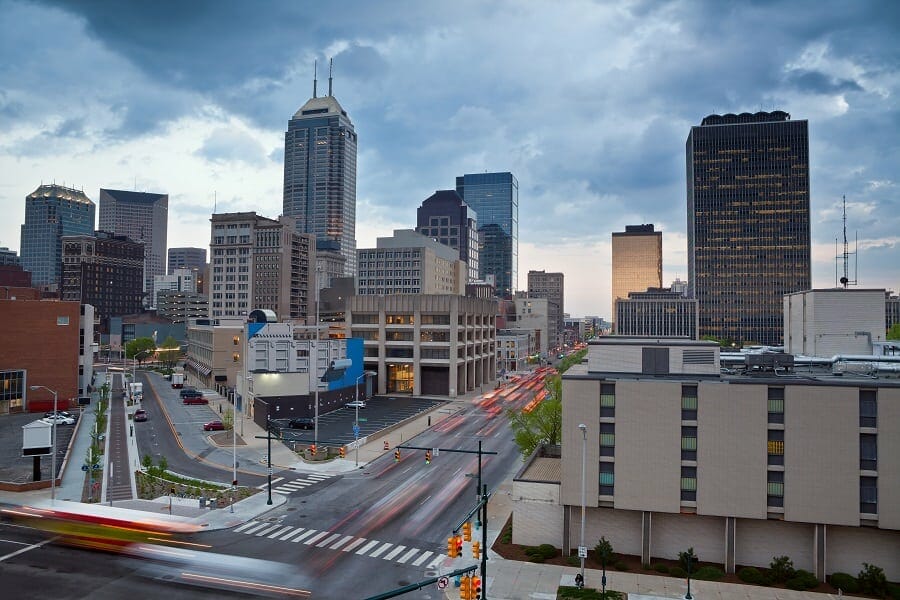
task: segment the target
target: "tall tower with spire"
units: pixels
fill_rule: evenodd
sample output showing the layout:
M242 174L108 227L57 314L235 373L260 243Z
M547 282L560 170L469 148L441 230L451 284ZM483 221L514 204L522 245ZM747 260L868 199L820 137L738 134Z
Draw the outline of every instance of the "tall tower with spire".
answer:
M339 259L328 261L327 276L356 276L356 245L355 230L357 135L347 113L332 94L332 72L330 68L327 96L317 97L316 76L314 74L313 95L290 119L285 136L283 202L283 214L295 218L298 232L315 234L318 256L327 262L330 256ZM342 265L342 273L332 272L335 264Z

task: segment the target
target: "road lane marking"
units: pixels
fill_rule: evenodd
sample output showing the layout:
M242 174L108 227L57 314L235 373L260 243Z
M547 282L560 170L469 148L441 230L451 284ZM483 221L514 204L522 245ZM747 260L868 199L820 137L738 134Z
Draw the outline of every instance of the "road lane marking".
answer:
M299 526L296 530L289 533L281 538L280 539L279 537L280 541L285 541L291 537L298 534L303 531L304 531L304 528L300 527Z
M339 549L340 547L341 546L345 544L352 539L353 539L353 536L349 535L347 535L342 539L331 546L330 545L330 549L335 550Z
M56 540L60 536L57 536L32 545L30 545L8 554L0 557L0 563L8 559L31 550L39 548L46 544Z
M246 529L258 523L256 522L258 521L253 521L251 520L241 525L234 530L234 532L241 532Z
M401 564L405 564L409 559L420 551L420 550L416 548L412 548L405 554L401 557L397 559L396 563L397 562Z
M431 569L436 568L436 566L442 562L446 558L448 558L443 554L439 554L432 562L427 565L426 569Z
M339 538L341 534L336 533L316 544L317 547L324 547L332 543Z
M279 536L283 534L287 531L293 529L293 527L292 526L288 526L283 528L275 533L268 536L271 540L272 539Z
M370 558L376 558L379 556L389 548L393 546L393 543L385 542L384 544L370 554L369 555Z
M292 543L296 543L300 542L305 538L315 533L318 530L311 529L306 531L307 532L300 536L292 540L291 539Z
M267 522L256 522L256 524L252 527L251 528L244 531L242 532L249 535L260 529L261 529L269 525L269 523Z
M310 538L304 542L304 544L309 545L313 544L314 543L323 537L329 534L328 533L327 531L323 531L318 534Z
M364 555L369 550L381 542L374 540L372 541L371 541L362 548L355 553L358 555Z
M406 549L406 546L398 546L382 558L385 560L392 560L404 550Z
M416 566L417 567L421 565L424 561L434 553L431 551L425 551L421 556L414 561L413 560L412 566Z
M258 536L262 536L272 532L273 531L281 526L280 524L276 524L268 528L263 529L259 531L254 535Z

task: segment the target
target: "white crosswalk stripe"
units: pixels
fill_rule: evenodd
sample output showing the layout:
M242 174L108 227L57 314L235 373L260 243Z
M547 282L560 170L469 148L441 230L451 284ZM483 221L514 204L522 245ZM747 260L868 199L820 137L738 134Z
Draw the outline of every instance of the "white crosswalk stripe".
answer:
M334 475L322 474L300 474L298 478L294 479L286 479L282 477L273 478L272 482L273 486L273 491L283 495L287 495L301 490L332 478ZM258 486L259 489L265 489L268 483ZM276 482L279 485L275 486Z
M393 545L393 543L385 542L382 546L377 549L370 554L369 555L370 558L376 558Z
M270 523L263 521L265 522L256 522L256 525L244 531L242 532L246 534L251 534L258 530L263 528L270 524Z
M353 539L353 536L349 535L347 535L339 541L334 544L330 547L330 549L335 550L339 549L341 546L345 544L352 539Z
M317 547L324 547L332 543L339 538L341 534L336 533L332 535L316 544Z
M397 559L396 563L397 562L401 564L405 564L409 559L420 551L420 550L416 548L412 548L405 554L401 557Z
M362 555L366 553L375 546L379 544L378 540L375 540L371 541L362 548L355 553L358 555Z
M350 552L365 542L367 540L364 538L357 538L355 541L343 548L343 552Z
M287 526L268 536L271 540L272 539L279 536L283 534L287 531L293 529L293 527L289 526Z
M398 546L382 558L385 560L392 560L404 550L406 549L406 546Z
M313 534L318 530L311 529L306 531L307 532L292 540L291 539L292 543L296 543L300 542L304 539Z
M323 537L329 534L326 530L322 532L305 541L304 544L309 545L313 544L314 543Z
M277 529L282 525L279 524L275 524L270 527L259 530L255 535L260 537L269 533Z
M247 521L247 522L241 525L234 530L236 532L242 532L250 527L251 527L258 523L255 521Z
M431 569L435 568L439 563L443 562L444 559L447 558L445 554L439 554L433 561L428 564L426 568Z
M298 527L293 531L278 539L282 540L280 541L285 541L294 536L300 534L303 530L304 532L304 528L300 527Z
M425 551L425 552L411 564L414 566L420 566L424 561L430 557L433 553L432 551Z

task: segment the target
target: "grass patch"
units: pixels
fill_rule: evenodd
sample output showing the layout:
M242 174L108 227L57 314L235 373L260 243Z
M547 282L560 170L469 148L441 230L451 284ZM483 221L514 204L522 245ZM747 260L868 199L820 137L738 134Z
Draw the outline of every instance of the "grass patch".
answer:
M600 590L589 588L580 589L573 586L559 586L557 593L557 600L622 600L626 597L623 593L612 590L607 590L604 595Z

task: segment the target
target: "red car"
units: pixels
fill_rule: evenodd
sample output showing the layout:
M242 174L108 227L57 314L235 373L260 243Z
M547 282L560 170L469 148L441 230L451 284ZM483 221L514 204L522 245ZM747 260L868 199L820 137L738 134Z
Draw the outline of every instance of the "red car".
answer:
M207 423L203 425L203 431L221 431L226 429L222 421L212 421Z
M201 395L199 396L193 396L183 397L183 405L204 405L208 404L208 400Z
M148 415L146 411L142 409L139 409L135 411L133 419L136 422L143 422L148 420Z

